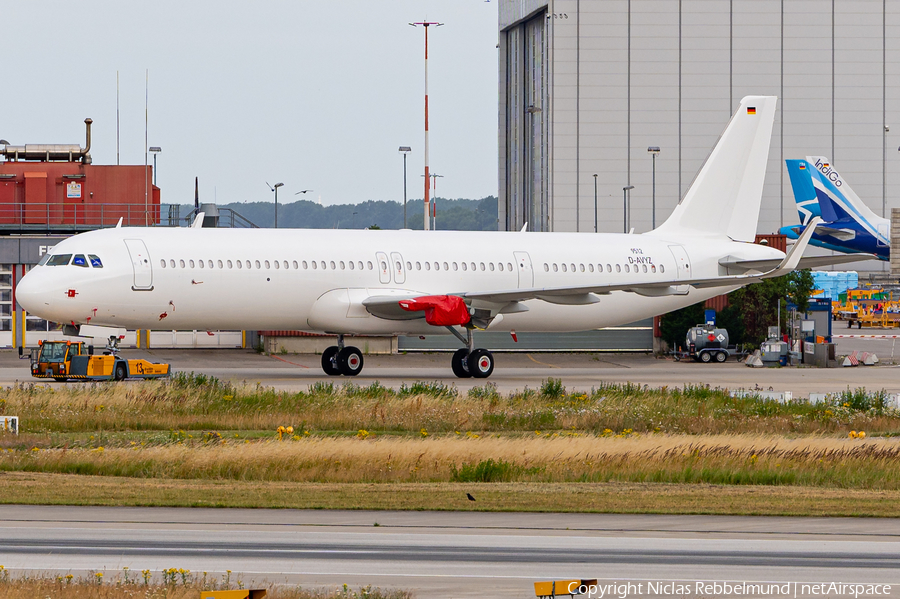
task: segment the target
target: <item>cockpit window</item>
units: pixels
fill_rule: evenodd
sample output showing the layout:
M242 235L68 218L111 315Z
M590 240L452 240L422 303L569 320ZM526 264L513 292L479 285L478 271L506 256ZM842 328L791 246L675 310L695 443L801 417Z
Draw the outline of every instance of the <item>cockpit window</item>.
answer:
M80 254L74 256L72 263L72 265L81 267L86 268L88 267L87 261L84 255Z
M44 254L44 255L39 261L37 266L41 266L46 265L49 260L51 256L50 254Z
M102 268L103 266L101 261L99 257L95 255L88 255L88 257L90 261L91 266L95 268Z
M72 254L59 254L51 257L47 264L49 266L61 266L68 265L72 257Z

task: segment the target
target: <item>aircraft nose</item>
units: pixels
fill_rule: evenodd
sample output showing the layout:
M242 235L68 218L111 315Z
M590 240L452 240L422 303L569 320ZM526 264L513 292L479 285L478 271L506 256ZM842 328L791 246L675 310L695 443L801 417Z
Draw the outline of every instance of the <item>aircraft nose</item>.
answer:
M46 307L45 301L42 301L47 295L42 293L38 273L31 271L21 279L16 286L16 300L27 312L39 314L42 306Z

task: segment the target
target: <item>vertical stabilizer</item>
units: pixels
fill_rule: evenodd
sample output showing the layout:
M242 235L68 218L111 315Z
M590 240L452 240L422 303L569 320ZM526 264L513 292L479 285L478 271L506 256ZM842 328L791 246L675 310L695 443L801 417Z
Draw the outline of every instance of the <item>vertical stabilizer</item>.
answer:
M771 136L777 101L776 96L748 96L743 98L738 109L690 187L669 218L657 230L661 235L676 234L725 235L736 241L754 241L756 233Z
M812 217L821 215L821 212L815 188L812 181L811 167L806 160L790 160L785 161L801 225L807 225Z
M840 208L858 220L865 221L869 224L874 225L884 220L873 212L858 196L825 156L809 156L805 159L810 168L810 175L814 186L819 196L826 195Z

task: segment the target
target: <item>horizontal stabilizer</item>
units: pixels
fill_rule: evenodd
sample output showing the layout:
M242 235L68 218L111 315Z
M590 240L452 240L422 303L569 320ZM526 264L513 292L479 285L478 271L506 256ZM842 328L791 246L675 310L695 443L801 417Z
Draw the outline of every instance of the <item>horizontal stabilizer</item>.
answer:
M878 257L872 254L860 253L848 254L829 256L810 256L801 258L797 269L805 269L836 265L868 260L878 259ZM718 262L723 266L730 268L734 268L763 271L774 268L778 265L779 260L729 260Z

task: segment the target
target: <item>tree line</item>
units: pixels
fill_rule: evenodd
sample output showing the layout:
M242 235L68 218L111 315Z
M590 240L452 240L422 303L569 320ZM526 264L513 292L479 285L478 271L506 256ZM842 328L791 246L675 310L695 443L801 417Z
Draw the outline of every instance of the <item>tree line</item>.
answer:
M361 229L376 227L382 229L403 229L403 205L395 201L368 201L357 204L347 204L323 206L307 199L278 205L278 228ZM498 229L497 197L490 196L477 200L436 198L437 230L494 231ZM228 208L260 227L274 227L275 220L274 202L226 203L218 208ZM422 200L410 200L407 204L407 229L423 230L424 210ZM183 205L178 208L182 218L192 212L193 206Z

